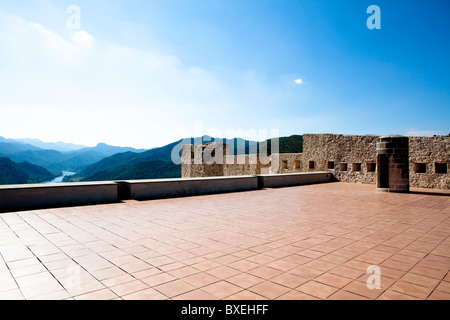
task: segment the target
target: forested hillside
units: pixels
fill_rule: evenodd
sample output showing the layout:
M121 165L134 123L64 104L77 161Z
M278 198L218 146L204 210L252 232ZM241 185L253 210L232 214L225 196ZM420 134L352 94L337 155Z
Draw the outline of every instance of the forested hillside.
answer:
M106 171L101 171L80 180L81 181L99 181L122 180L156 179L169 178L181 178L181 165L176 165L169 161L154 160L156 161L139 162L128 166L127 165Z
M26 162L20 163L16 163L5 157L0 157L0 185L15 184L40 183L53 180L57 175L52 173L44 168Z

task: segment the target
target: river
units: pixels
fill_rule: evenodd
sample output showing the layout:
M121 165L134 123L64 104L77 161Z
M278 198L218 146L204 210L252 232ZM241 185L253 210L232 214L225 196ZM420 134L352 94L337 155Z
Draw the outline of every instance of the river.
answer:
M51 181L45 182L44 182L45 184L56 183L62 183L64 178L64 177L69 176L75 175L76 173L77 172L66 171L62 171L62 176L60 176Z

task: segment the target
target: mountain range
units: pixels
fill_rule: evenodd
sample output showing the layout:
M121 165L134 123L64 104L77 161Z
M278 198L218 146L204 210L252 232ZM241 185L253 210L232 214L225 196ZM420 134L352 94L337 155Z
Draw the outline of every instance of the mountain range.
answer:
M14 139L15 141L24 143L32 145L41 149L55 150L56 151L67 152L79 150L83 149L88 148L87 146L74 144L70 143L60 142L44 142L38 139L35 139L25 138L23 139Z
M76 150L66 151L44 149L32 144L33 143L43 147L45 143L37 143L32 139L25 139L18 141L0 137L0 157L5 157L16 163L27 163L38 166L54 175L60 175L62 170L77 172L74 176L65 177L64 181L95 181L174 178L181 177L181 165L172 163L172 151L176 146L186 143L211 142L218 139L207 136L196 138L191 138L177 141L162 147L148 150L111 146L101 143L91 148L87 147ZM295 136L279 138L280 153L297 153L302 152L303 137L295 134ZM270 141L256 142L236 138L225 141L235 145L234 154L248 153L250 144L255 142L258 150L266 144L270 154L271 146ZM0 173L5 170L0 162ZM66 149L75 145L67 144Z
M59 173L63 170L73 171L77 171L104 158L118 153L127 152L133 152L138 153L148 151L145 149L136 149L128 147L118 147L100 143L94 147L85 147L81 149L68 151L59 151L63 148L73 148L73 144L58 143L59 150L41 148L47 145L48 148L53 145L34 139L22 139L22 141L4 138L0 136L0 156L9 158L13 161L18 163L22 162L26 162L43 167L55 174ZM23 141L29 141L27 143Z

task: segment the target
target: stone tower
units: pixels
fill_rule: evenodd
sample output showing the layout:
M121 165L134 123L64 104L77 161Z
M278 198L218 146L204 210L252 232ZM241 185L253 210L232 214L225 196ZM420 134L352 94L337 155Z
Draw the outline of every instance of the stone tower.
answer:
M376 143L377 161L377 191L394 192L409 192L409 138L397 135L386 135L378 138Z

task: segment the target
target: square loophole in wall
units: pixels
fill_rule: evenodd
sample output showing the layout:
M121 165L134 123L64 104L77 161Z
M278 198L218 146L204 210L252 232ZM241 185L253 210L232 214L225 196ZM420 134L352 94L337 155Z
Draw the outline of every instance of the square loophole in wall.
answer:
M294 163L294 169L300 169L301 167L301 161L299 160L295 160Z
M333 161L328 161L328 169L330 169L330 170L335 168L335 162Z
M340 171L348 171L348 164L346 163L340 163Z
M315 161L309 161L309 169L314 169L315 167Z
M361 163L353 163L352 166L352 171L360 172L361 170Z
M366 164L367 168L367 172L376 172L376 163L370 162L369 162Z
M446 174L448 173L447 164L448 163L435 163L435 173L440 174Z
M288 168L288 161L286 160L282 160L281 164L281 168L284 170L287 170Z
M426 163L415 163L414 166L414 173L426 173L427 171L427 167Z

